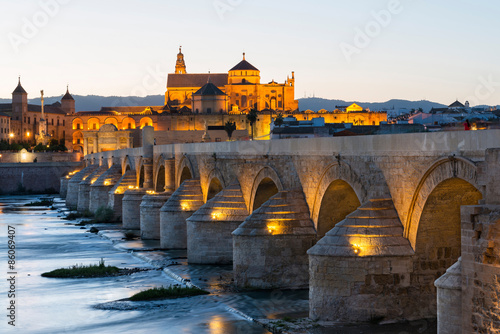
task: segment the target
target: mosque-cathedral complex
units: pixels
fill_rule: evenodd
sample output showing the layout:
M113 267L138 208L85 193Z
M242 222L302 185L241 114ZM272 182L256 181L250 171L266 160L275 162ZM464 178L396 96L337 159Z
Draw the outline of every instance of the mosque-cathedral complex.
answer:
M228 73L218 73L194 74L188 73L183 53L179 50L174 73L168 75L164 106L142 106L102 107L100 111L84 111L76 112L74 99L68 89L60 102L44 106L45 133L51 138L64 142L69 151L78 151L85 154L141 146L141 129L145 126L152 126L155 131L155 139L158 145L163 144L208 141L224 141L228 139L223 126L227 121L236 122L236 130L233 135L233 139L248 140L251 132L250 125L247 120L247 114L252 109L259 110L258 119L254 127L254 139L270 139L271 124L274 117L280 113L284 115L291 114L299 120L309 120L318 116L324 117L326 123L352 123L356 125L378 125L387 119L386 113L376 113L365 111L360 107L345 111L325 112L316 116L311 111L301 112L295 96L295 72L282 83L278 83L273 80L268 83L261 83L260 71L246 60L245 53L242 61L230 69ZM10 119L10 130L1 132L0 140L9 140L13 142L35 142L40 130L40 120L42 116L42 106L28 104L28 95L19 81L18 85L12 94L12 104L0 104L0 118ZM103 127L109 124L115 125Z

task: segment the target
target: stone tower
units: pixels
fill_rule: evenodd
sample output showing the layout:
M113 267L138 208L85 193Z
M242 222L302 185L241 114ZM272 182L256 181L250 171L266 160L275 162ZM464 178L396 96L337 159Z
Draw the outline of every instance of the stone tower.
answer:
M68 85L66 94L62 97L61 102L61 108L64 112L69 113L75 113L75 101L74 99L69 92L69 87Z
M27 99L28 94L27 93L22 86L20 80L20 76L19 79L18 85L12 94L12 102L13 120L22 120L22 116L27 112L28 106L28 97Z
M181 46L179 49L179 53L177 56L177 58L175 70L175 74L186 74L186 67L184 59L184 56L181 50Z

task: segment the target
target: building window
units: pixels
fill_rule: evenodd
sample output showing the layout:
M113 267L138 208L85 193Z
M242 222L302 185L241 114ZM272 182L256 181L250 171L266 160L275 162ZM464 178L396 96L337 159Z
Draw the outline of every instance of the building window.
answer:
M216 137L215 142L221 142L221 138L217 138Z
M28 117L28 124L30 124L30 117Z
M211 108L207 108L207 113L210 114L212 113L212 109Z
M81 139L77 139L77 144L81 144Z
M79 122L77 125L76 123L76 129L81 129Z
M63 120L63 126L65 126L65 120Z
M57 120L57 126L61 125L60 124L60 120L58 118Z
M132 129L132 124L130 123L128 123L128 129Z
M26 115L24 118L24 123L26 123Z
M97 125L95 122L93 125L93 130L96 130L97 129Z
M54 125L54 119L51 120L51 125Z

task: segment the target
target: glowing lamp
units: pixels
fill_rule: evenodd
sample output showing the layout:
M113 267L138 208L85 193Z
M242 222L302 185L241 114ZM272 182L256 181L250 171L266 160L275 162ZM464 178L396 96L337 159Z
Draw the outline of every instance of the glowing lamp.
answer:
M105 181L104 184L106 186L110 185L110 182L109 181Z
M352 245L353 250L356 255L359 255L361 251L361 247L359 245L355 244Z

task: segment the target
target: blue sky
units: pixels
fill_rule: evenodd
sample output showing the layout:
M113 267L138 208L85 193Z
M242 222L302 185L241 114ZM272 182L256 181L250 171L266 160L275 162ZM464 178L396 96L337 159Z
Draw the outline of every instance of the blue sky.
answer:
M242 52L246 52L248 61L260 69L263 83L274 80L282 83L293 70L296 74L296 95L376 102L396 98L415 100L426 99L443 103L469 99L472 104L500 104L500 72L498 59L500 44L497 40L500 30L497 20L500 4L492 1L450 0L433 1L401 0L316 1L276 0L191 0L179 1L163 0L123 1L67 0L10 1L0 0L3 14L0 23L1 74L0 97L8 98L15 87L18 74L22 76L23 85L33 99L43 88L48 96L62 95L68 82L72 93L82 95L152 95L165 93L166 73L173 72L179 45L183 46L188 73L225 72L241 60Z

